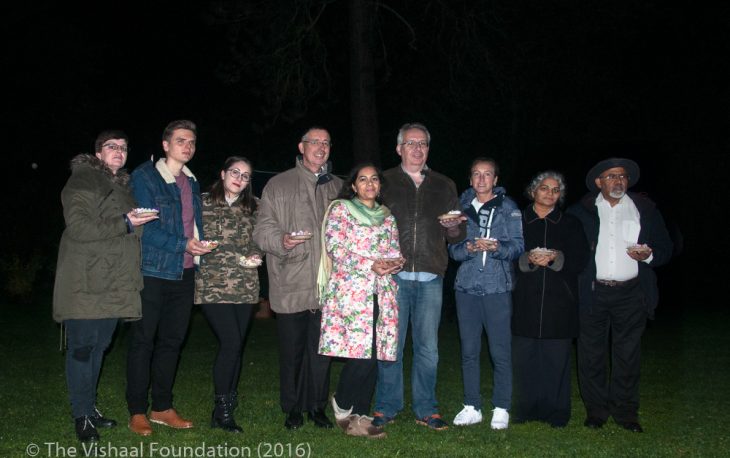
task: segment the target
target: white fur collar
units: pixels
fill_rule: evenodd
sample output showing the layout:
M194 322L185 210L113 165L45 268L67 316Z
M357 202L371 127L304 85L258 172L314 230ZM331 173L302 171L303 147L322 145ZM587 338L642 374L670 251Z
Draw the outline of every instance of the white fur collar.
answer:
M166 164L166 158L160 158L157 162L155 166L158 171L161 175L166 183L170 184L175 183L175 177L170 171ZM197 181L196 177L192 173L186 166L183 166L182 171L186 176L190 177L194 180Z

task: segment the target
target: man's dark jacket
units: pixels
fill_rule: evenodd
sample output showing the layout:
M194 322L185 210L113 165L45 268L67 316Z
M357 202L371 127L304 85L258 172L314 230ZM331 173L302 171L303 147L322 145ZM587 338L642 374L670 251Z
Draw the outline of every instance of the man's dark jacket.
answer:
M663 219L654 202L643 195L630 192L627 194L635 204L640 214L640 222L641 228L637 243L648 245L652 250L653 258L650 263L638 262L639 270L639 278L649 318L653 319L655 309L658 303L658 289L655 275L653 268L666 264L671 258L673 246ZM576 216L582 223L591 251L591 259L585 270L579 277L579 290L580 306L590 308L594 302L594 284L596 277L595 255L600 225L599 215L595 202L599 192L592 192L583 197L581 201L570 207L568 212Z
M457 243L465 237L465 223L459 226L459 236L453 237L446 237L446 229L439 223L438 216L453 210L460 209L455 183L449 178L430 169L423 169L424 179L420 186L416 187L410 176L399 165L384 172L384 181L381 192L383 201L395 217L398 227L401 252L405 260L404 271L413 272L429 272L443 277L447 268L448 258L446 243Z

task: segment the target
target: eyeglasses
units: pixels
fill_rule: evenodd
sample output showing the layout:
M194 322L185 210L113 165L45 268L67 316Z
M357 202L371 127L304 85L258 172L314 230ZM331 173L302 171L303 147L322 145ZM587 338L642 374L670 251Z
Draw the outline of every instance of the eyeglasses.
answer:
M629 177L630 178L628 174L608 174L604 176L600 176L599 179L604 180L612 181L621 180L629 180Z
M232 178L237 179L241 178L240 179L245 182L249 182L250 180L250 175L247 173L243 173L238 169L229 169L227 171Z
M554 187L552 188L546 185L542 185L537 188L539 191L546 192L544 193L550 192L554 194L559 194L562 190L558 187Z
M109 144L110 143L102 145L102 148L107 148L113 151L118 151L125 152L125 153L129 151L129 147L125 145Z
M332 146L332 142L327 140L302 140L303 143L308 143L316 147L317 146L321 145L326 148L328 148Z
M429 146L429 142L424 140L417 141L415 140L409 140L402 143L400 144L404 145L409 148L413 148L417 147L426 148Z

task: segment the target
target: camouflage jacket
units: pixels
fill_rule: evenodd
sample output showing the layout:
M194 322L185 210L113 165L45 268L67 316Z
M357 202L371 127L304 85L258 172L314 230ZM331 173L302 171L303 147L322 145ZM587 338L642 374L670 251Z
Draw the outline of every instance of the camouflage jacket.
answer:
M196 275L195 303L259 303L259 287L258 268L243 268L239 263L240 256L263 255L251 237L257 215L246 215L240 206L214 206L208 194L203 194L203 232L208 240L214 240L220 243L218 247L210 253L200 258L200 267Z

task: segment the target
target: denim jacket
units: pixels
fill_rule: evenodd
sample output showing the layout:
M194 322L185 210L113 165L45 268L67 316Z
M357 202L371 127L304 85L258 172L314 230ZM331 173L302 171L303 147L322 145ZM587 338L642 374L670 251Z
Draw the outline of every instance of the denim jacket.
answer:
M460 200L461 209L467 216L467 235L464 241L454 244L450 244L448 248L450 256L456 261L461 261L453 288L457 291L478 296L508 292L514 288L513 262L524 252L524 241L522 231L521 212L513 200L505 195L505 189L497 186L494 191L498 203L494 209L489 237L499 239L499 248L493 252L487 252L486 260L483 260L483 252L469 253L466 247L467 242L474 242L475 237L481 237L478 217L471 204L476 194L473 188L469 188L461 195Z
M184 254L187 244L182 221L182 208L180 191L173 176L167 167L164 159L160 159L156 164L145 162L134 170L131 177L131 186L135 199L140 207L159 209L159 218L145 224L142 240L142 275L174 280L182 279ZM202 208L199 183L187 167L183 167L182 172L187 176L191 186L195 224L194 237L202 241Z

